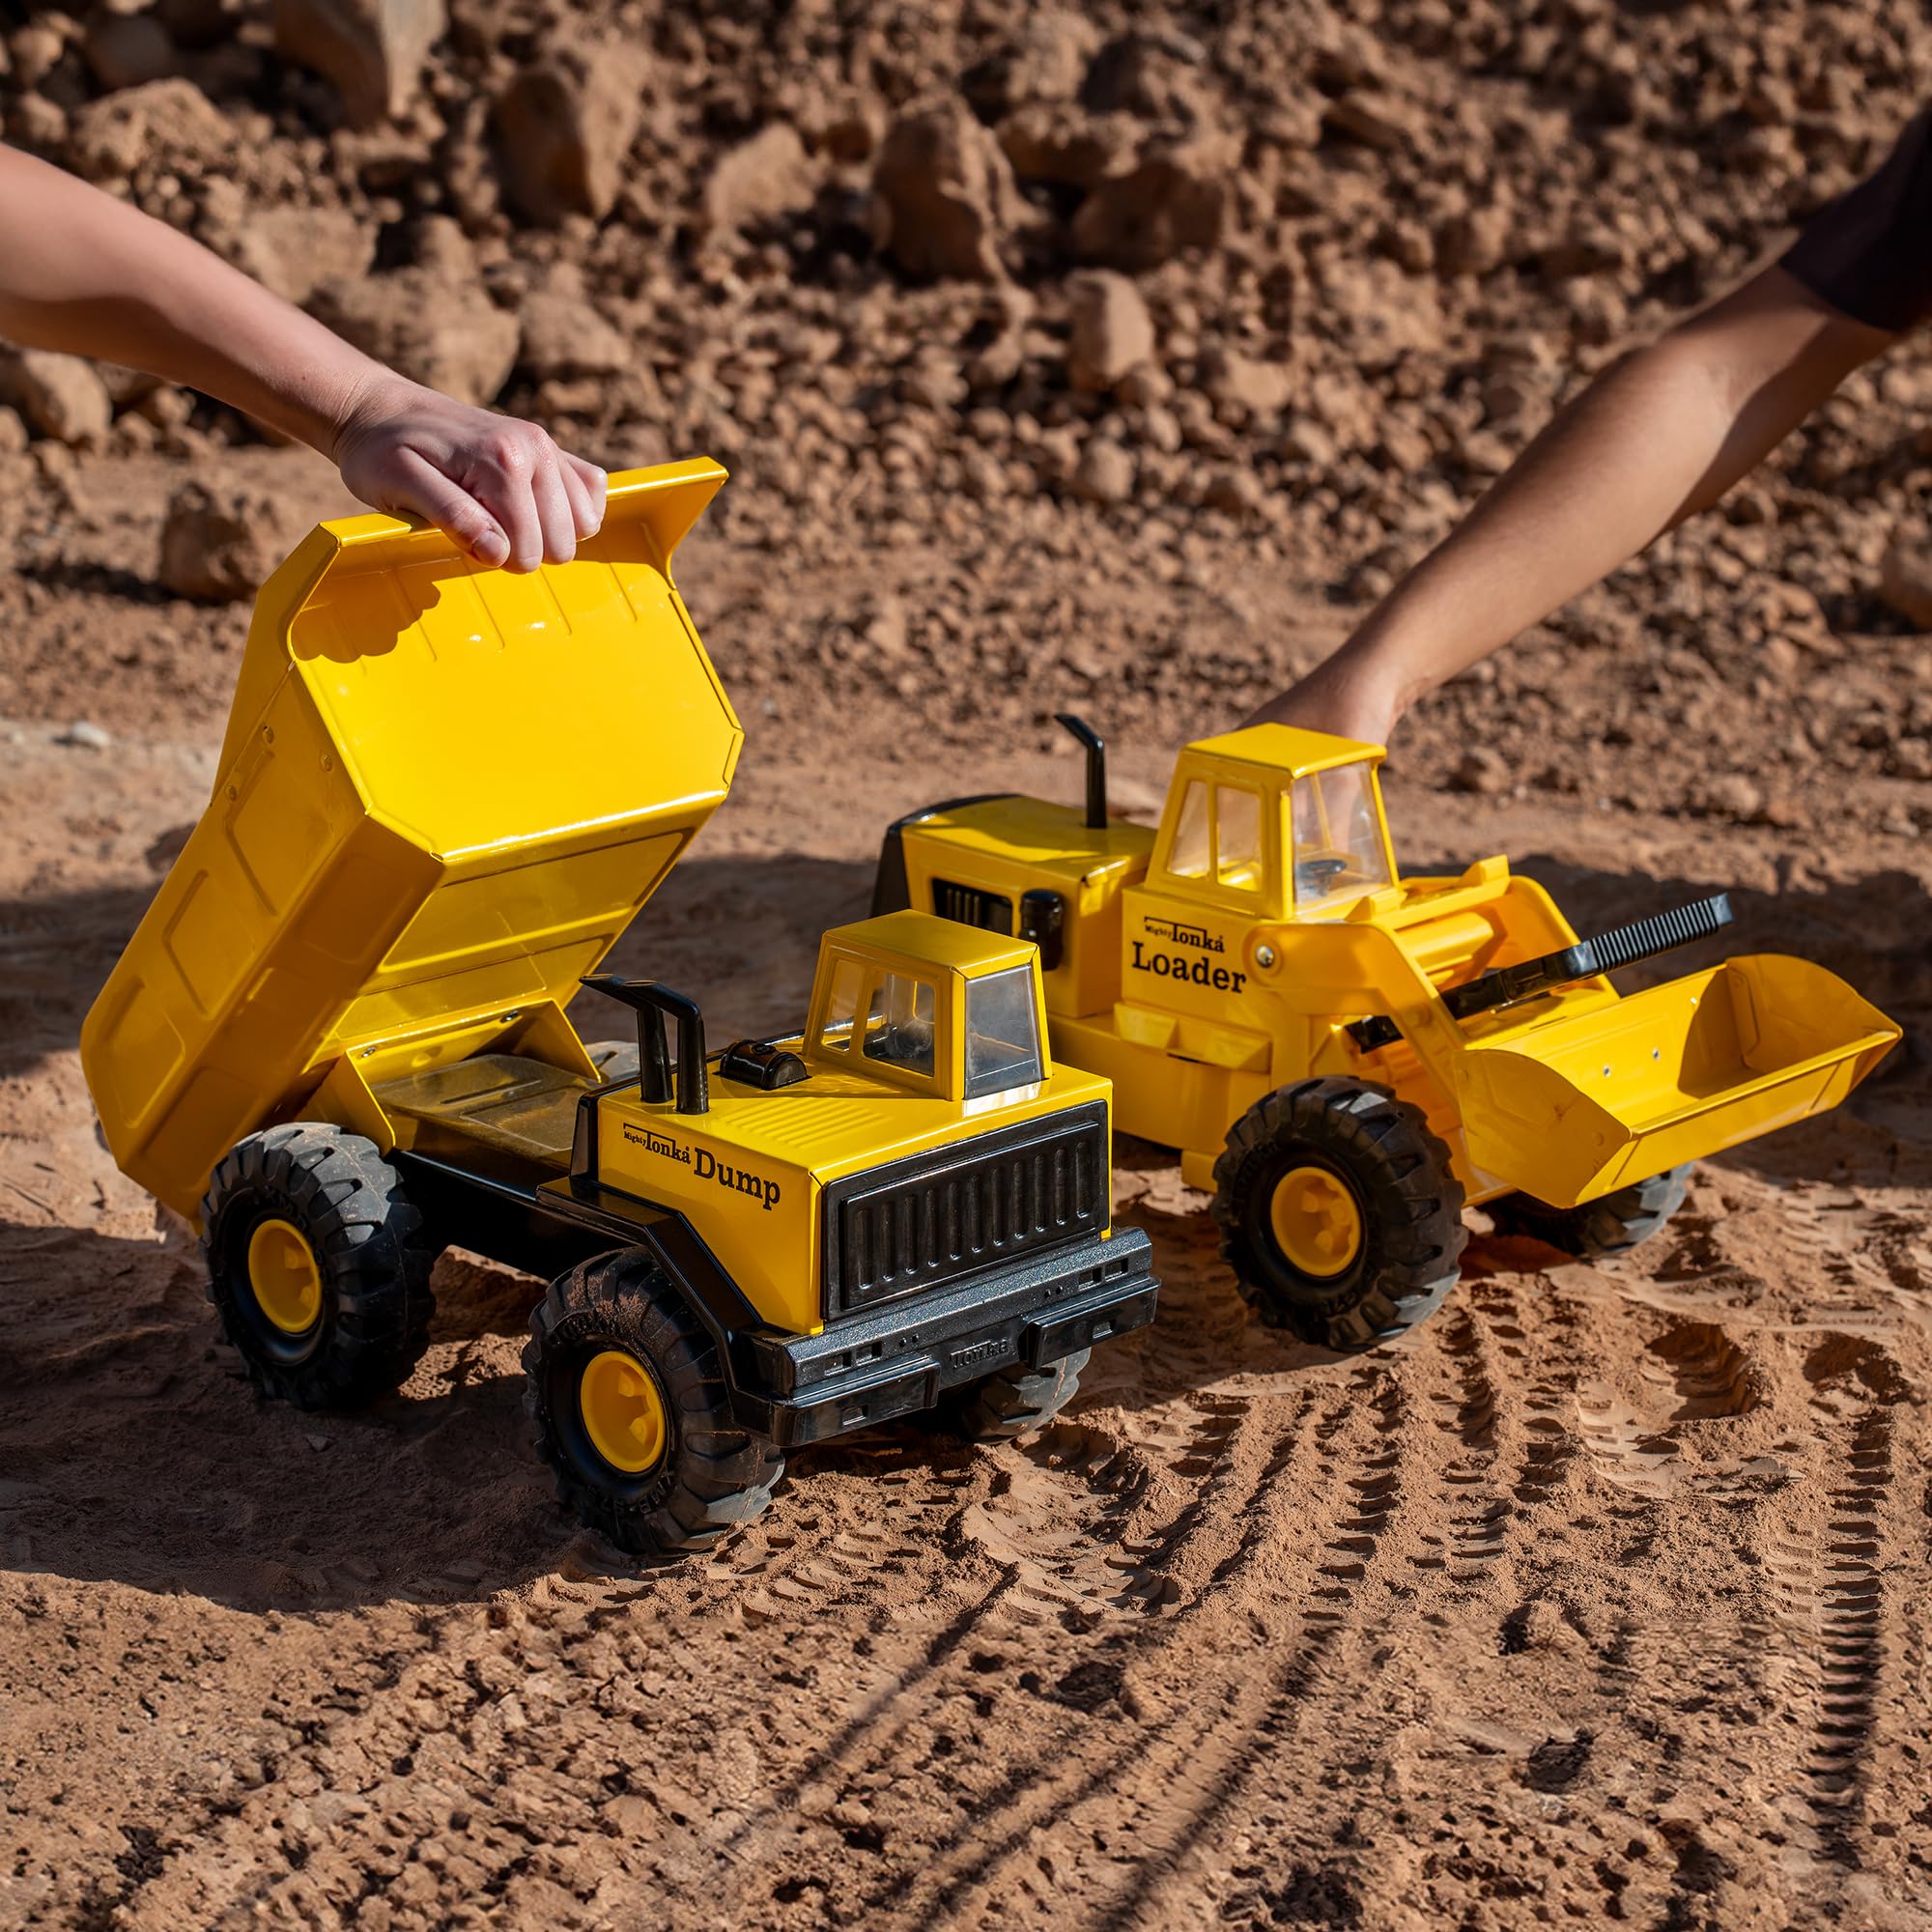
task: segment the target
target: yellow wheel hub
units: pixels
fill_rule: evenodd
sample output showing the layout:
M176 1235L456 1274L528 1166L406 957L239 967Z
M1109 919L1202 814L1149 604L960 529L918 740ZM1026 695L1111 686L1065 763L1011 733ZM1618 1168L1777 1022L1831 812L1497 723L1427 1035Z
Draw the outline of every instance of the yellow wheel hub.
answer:
M248 1242L247 1264L250 1289L258 1306L276 1328L294 1337L305 1334L319 1320L323 1305L323 1276L310 1242L296 1226L284 1219L270 1218L257 1225Z
M582 1373L579 1391L580 1411L592 1444L607 1463L625 1474L642 1474L662 1459L668 1438L667 1418L655 1379L637 1357L623 1350L606 1350L592 1358Z
M1354 1263L1362 1247L1363 1226L1360 1209L1348 1183L1327 1168L1306 1165L1290 1170L1277 1184L1269 1208L1274 1236L1290 1264L1308 1276L1323 1279L1340 1274Z

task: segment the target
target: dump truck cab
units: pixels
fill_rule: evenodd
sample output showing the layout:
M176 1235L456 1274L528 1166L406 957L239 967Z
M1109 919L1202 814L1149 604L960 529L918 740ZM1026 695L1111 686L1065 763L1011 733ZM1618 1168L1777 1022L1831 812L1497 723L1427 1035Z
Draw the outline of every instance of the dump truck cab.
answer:
M1104 746L1087 724L1064 719L1089 751L1086 809L1009 796L961 801L908 815L886 833L874 906L909 905L1038 939L1055 1055L1113 1079L1117 1126L1179 1149L1186 1179L1216 1192L1229 1255L1245 1286L1313 1339L1357 1347L1406 1323L1439 1297L1463 1237L1444 1203L1522 1203L1546 1233L1654 1219L1655 1182L1692 1160L1831 1107L1866 1075L1898 1035L1892 1023L1822 967L1776 955L1745 956L1626 998L1607 971L1712 932L1730 919L1722 898L1644 919L1583 942L1541 886L1490 856L1452 875L1403 875L1379 792L1380 747L1270 724L1192 743L1179 755L1157 830L1119 822L1105 811ZM1414 1171L1440 1172L1426 1200L1390 1192L1377 1208L1367 1168L1338 1192L1307 1175L1350 1166L1336 1148L1255 1178L1261 1149L1303 1133L1346 1143L1354 1128L1333 1120L1286 1122L1294 1109L1362 1114L1364 1094L1386 1103L1381 1139L1412 1138ZM1375 1294L1374 1211L1440 1223L1412 1293ZM1349 1232L1350 1267L1328 1277L1287 1262ZM1278 1205L1284 1179L1309 1206L1306 1229Z
M269 581L257 605L213 798L86 1020L81 1057L107 1140L122 1167L199 1228L222 1327L263 1393L311 1406L359 1406L401 1383L427 1344L434 1256L457 1244L548 1278L525 1358L538 1446L573 1509L631 1549L689 1548L761 1508L790 1447L941 1406L980 1433L1013 1433L1064 1404L1092 1345L1152 1319L1147 1237L1111 1228L1108 1082L1049 1056L1037 948L910 911L829 933L802 1025L714 1047L696 996L598 968L727 793L743 734L670 578L670 557L724 475L701 460L611 478L604 526L570 563L522 577L475 568L438 533L374 516L322 526ZM604 1033L632 1015L636 1042L584 1040L573 1019L588 999Z

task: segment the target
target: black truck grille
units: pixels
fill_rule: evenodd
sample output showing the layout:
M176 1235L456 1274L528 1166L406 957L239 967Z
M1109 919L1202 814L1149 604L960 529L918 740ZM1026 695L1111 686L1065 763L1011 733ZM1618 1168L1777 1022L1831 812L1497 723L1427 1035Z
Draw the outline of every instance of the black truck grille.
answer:
M1096 1102L977 1140L964 1147L908 1158L828 1184L822 1202L826 1313L829 1319L956 1278L996 1262L1037 1253L1069 1239L1089 1239L1106 1228L1110 1215L1107 1109Z
M1011 937L1014 931L1013 902L1010 896L936 877L932 883L935 912L939 917Z

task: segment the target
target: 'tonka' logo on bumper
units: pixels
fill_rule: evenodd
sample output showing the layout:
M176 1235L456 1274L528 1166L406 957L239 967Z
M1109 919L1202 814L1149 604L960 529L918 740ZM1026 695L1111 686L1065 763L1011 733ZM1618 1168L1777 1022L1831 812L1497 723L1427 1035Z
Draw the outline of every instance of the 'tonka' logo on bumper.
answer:
M719 1160L708 1149L687 1147L649 1128L624 1122L623 1135L626 1142L659 1157L672 1160L691 1167L694 1179L710 1181L724 1189L740 1193L758 1201L768 1212L778 1205L782 1195L779 1182Z

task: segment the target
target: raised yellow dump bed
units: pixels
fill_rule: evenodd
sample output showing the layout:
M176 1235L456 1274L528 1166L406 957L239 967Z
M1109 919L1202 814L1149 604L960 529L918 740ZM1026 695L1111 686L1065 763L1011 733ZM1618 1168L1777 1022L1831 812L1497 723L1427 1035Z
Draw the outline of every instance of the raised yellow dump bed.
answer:
M112 1151L124 1171L183 1214L194 1216L213 1164L234 1144L272 1120L297 1117L326 1084L330 1114L389 1141L369 1086L486 1051L528 1053L589 1077L594 1071L560 1010L635 916L727 791L743 733L670 580L671 554L725 477L722 467L702 459L612 476L605 524L571 563L521 577L474 568L442 535L377 514L324 524L271 576L258 599L212 802L87 1018L82 1064Z

